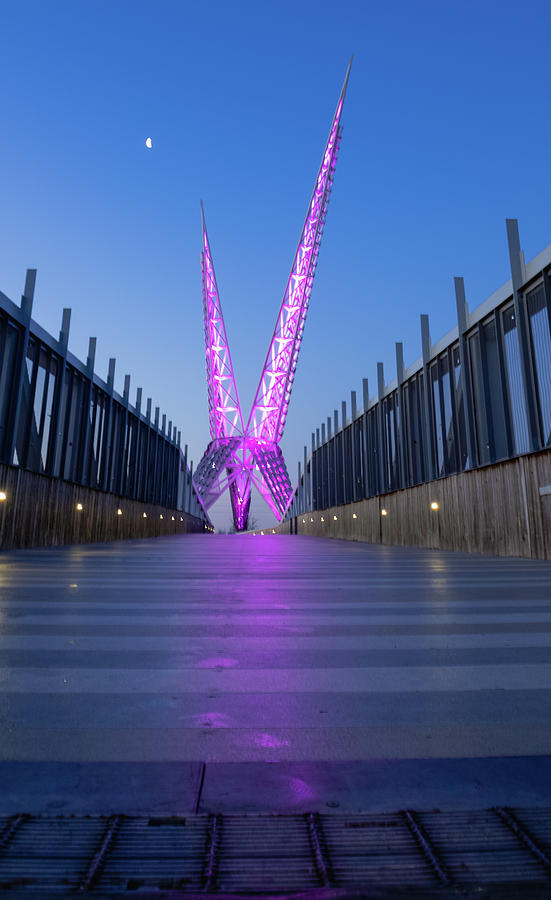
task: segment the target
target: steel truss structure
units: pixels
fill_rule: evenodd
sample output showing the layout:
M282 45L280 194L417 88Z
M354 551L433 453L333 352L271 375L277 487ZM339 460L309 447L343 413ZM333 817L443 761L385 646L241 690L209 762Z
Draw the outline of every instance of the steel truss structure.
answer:
M342 131L340 122L350 70L350 61L335 113L280 309L249 417L244 425L207 232L202 208L202 248L201 259L210 435L211 440L193 478L194 487L207 511L225 491L229 489L235 527L239 532L247 529L252 483L280 521L283 517L293 493L285 462L279 445L284 429L334 176Z

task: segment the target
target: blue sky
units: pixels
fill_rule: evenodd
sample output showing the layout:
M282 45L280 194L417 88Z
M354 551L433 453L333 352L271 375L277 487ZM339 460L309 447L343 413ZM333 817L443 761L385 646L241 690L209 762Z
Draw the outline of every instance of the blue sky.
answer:
M117 388L130 372L132 397L138 385L181 429L196 462L208 440L200 276L200 198L203 202L242 404L249 412L349 57L355 55L343 118L344 135L283 445L292 479L310 433L368 376L374 389L378 359L384 362L387 381L394 375L394 341L404 341L406 366L419 356L419 313L429 312L433 342L454 326L453 275L464 275L471 309L508 278L504 217L518 217L527 260L551 242L549 156L551 144L549 43L551 6L548 2L428 2L232 2L197 3L135 0L25 0L2 4L0 187L0 290L18 301L27 267L38 268L34 318L57 335L63 306L73 307L70 350L85 359L89 334L98 337L97 370L105 376L109 356L117 356ZM225 498L211 511L219 528L230 524L229 504ZM254 513L264 525L271 519L258 502Z

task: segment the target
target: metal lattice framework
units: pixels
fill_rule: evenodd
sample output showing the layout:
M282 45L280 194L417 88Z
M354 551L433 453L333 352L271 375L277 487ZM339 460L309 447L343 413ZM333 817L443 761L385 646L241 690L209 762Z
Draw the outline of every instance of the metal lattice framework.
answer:
M205 508L209 509L225 490L229 489L235 527L239 532L247 527L252 482L280 521L283 517L293 492L279 443L283 434L321 242L336 165L341 136L340 120L350 71L350 62L345 78L284 295L248 421L244 426L206 227L202 208L203 247L201 256L209 417L211 440L194 476L194 484Z

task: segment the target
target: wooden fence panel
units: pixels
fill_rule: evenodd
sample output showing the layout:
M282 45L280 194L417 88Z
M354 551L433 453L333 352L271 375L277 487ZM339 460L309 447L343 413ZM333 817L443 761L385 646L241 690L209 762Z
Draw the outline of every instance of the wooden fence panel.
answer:
M551 449L439 479L425 484L346 505L305 514L297 517L297 533L393 545L441 549L504 556L551 559L551 494L544 489L551 488ZM283 534L289 528L286 522L278 528ZM433 502L440 504L438 510L430 509ZM387 516L380 515L382 508L387 510Z
M22 548L148 537L179 533L203 532L205 528L202 520L181 511L132 500L35 473L20 468L0 464L0 489L8 498L0 504L0 549ZM82 504L82 510L77 509L77 504ZM119 508L123 515L116 514Z

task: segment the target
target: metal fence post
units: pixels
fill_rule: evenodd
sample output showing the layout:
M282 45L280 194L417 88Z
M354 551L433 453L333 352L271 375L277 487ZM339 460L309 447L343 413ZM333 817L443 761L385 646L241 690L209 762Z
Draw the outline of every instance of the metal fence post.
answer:
M77 474L77 479L84 485L90 485L90 473L89 473L91 453L91 446L93 438L93 434L91 434L91 409L93 390L94 367L96 351L96 337L90 337L86 369L87 367L87 382L84 403L84 410L79 451L79 460Z
M328 416L326 421L327 437L327 494L328 506L333 506L334 504L333 488L334 482L334 442L332 439L332 420L330 416Z
M334 478L334 502L337 506L339 496L338 492L339 474L339 462L337 456L337 433L339 429L339 418L338 411L336 408L333 414L334 436L333 456Z
M546 304L548 316L548 322L550 331L551 333L551 280L550 276L549 271L544 270L543 275L543 283L544 293Z
M349 502L346 489L347 483L347 465L345 439L345 432L347 417L347 404L345 399L341 403L342 431L341 454L342 480L342 489L343 503Z
M351 451L350 455L351 475L351 483L352 487L351 494L351 500L355 502L358 498L357 476L356 469L356 460L357 456L356 449L356 443L357 437L356 432L357 428L356 424L357 412L357 398L355 390L351 390Z
M159 469L158 465L159 447L160 436L159 433L159 424L160 408L157 406L154 411L154 429L155 427L153 454L153 466L151 482L150 498L150 502L159 503L158 488L158 473Z
M51 432L53 432L53 439L50 445L50 457L47 467L48 474L56 476L56 463L57 451L61 435L59 429L61 411L66 400L67 392L65 382L67 367L66 363L70 325L71 308L64 308L62 316L62 327L59 335L60 353L56 391L52 415ZM65 450L65 444L61 449L61 455L59 477L63 478L64 474ZM65 414L65 431L67 430L69 417Z
M362 467L364 475L364 487L363 494L365 498L370 497L369 470L368 430L368 418L367 414L369 405L369 384L368 379L364 377L362 381L363 409L362 427L363 435L363 448Z
M119 455L119 467L117 475L118 487L118 493L125 496L127 488L126 485L127 479L126 475L127 469L127 461L130 453L128 428L129 408L130 374L126 374L124 378L123 398L124 404L124 413L121 428L121 437L122 439L120 443L121 451Z
M136 500L138 487L141 480L141 468L143 464L144 451L142 437L141 409L142 395L142 387L137 388L135 408L136 416L136 432L134 442L133 463L133 468L134 472L132 486L132 497Z
M110 358L109 363L107 380L108 396L107 406L106 410L102 454L102 470L101 487L104 491L107 490L111 480L112 465L113 429L113 397L116 362L116 358Z
M404 488L407 482L406 473L406 456L405 441L406 437L404 415L403 389L404 375L403 346L403 342L396 342L395 346L396 360L397 388L398 410L398 433L399 455L399 470L398 487Z
M184 480L183 487L183 491L181 503L181 507L184 511L186 509L188 492L189 488L189 475L187 462L188 452L188 446L189 445L185 444L183 454Z
M357 396L355 390L351 390L351 420L354 421L357 417Z
M12 390L12 401L8 423L6 439L6 458L8 465L16 464L15 460L23 387L23 380L26 376L25 363L28 347L32 310L36 280L36 269L28 269L26 273L25 286L20 307L24 323L23 329L19 334L16 354L13 371Z
M163 470L165 486L165 506L173 506L173 490L174 482L173 482L175 471L173 463L175 456L173 446L173 438L172 421L169 420L167 429L168 443L165 440L164 449L164 457Z
M317 460L315 460L315 434L311 433L311 455L310 472L311 494L311 506L312 510L317 509Z
M139 491L137 499L147 500L147 488L149 473L150 447L151 435L151 418L152 398L147 398L146 403L146 411L145 415L146 419L145 440L141 470L141 476L139 486Z
M521 250L518 223L518 219L506 219L507 236L513 291L513 296L521 365L521 371L530 445L530 450L534 451L540 449L541 444L539 420L531 359L530 339L528 330L527 313L525 300L522 290L525 280L525 273L524 256Z
M474 410L469 364L469 354L466 333L468 325L468 310L465 293L464 281L463 277L454 277L454 284L457 315L461 374L459 387L463 401L465 425L466 448L468 457L466 468L472 468L477 465L477 451L475 437Z
M321 478L320 491L320 508L325 508L329 505L327 495L328 473L328 448L326 444L326 432L325 423L321 423L321 445L319 450Z
M383 403L385 381L384 378L384 367L382 362L377 362L378 405L377 409L378 427L377 443L378 469L379 478L378 493L384 493L387 488L385 461L386 454L385 449L385 421Z
M426 480L430 480L436 478L435 465L432 407L431 398L430 370L429 366L431 350L431 341L429 329L429 316L422 313L420 317L421 325L422 355L423 365L423 374L425 425L425 452Z
M186 511L191 515L191 504L193 496L193 461L191 461L189 470L190 474L189 480L189 484L188 503Z
M304 445L303 450L303 467L304 475L303 498L303 504L302 513L306 512L309 506L308 482L307 481L307 447L308 446Z
M175 507L176 509L180 509L180 502L181 490L180 486L181 482L182 462L181 437L181 430L178 428L176 438L176 443L178 450L178 454L177 487L177 491Z

